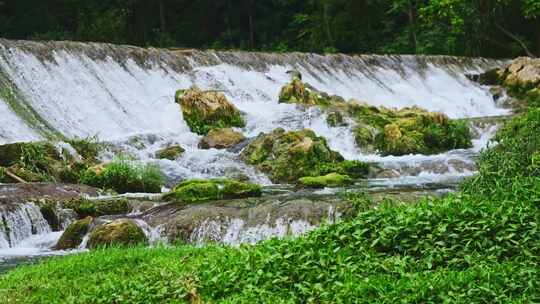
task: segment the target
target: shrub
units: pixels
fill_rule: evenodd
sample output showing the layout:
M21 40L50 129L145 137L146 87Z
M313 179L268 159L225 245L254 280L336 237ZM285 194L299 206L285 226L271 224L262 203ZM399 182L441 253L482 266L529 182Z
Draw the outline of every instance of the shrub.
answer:
M119 193L136 192L159 193L164 183L164 179L163 175L159 169L153 165L149 164L141 164L121 157L104 166L100 172L96 172L93 168L86 170L81 176L80 183L86 184L104 189L112 189Z
M67 141L77 152L83 158L88 161L97 161L99 154L103 149L103 145L98 142L97 136L93 136L89 137L83 138L78 138L72 139Z

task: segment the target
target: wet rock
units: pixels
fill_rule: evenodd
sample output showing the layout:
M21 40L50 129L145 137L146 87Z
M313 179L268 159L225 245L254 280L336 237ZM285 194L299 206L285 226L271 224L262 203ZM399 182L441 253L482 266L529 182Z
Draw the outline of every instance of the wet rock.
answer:
M295 77L290 83L284 86L281 90L279 94L279 103L285 103L298 104L308 106L313 106L318 105L327 106L331 103L327 95L314 89L314 88L303 83L301 79Z
M338 127L347 126L348 124L345 120L342 113L338 111L332 111L328 113L326 120L329 126L334 127Z
M155 157L158 159L163 159L174 160L181 156L185 151L181 146L177 145L173 145L157 151L156 150Z
M241 154L241 158L248 164L255 165L258 169L267 174L273 182L288 182L295 183L298 178L308 176L321 176L322 166L330 166L342 162L344 159L339 153L331 150L323 137L317 137L313 131L306 129L299 131L294 131L286 132L283 128L279 128L267 134L261 134L244 149Z
M243 127L245 123L239 111L232 103L228 101L224 94L216 91L202 91L197 86L193 86L186 90L180 90L176 92L175 99L177 103L181 105L183 116L191 131L201 135L206 135L210 130L215 129L233 127Z
M88 232L93 220L93 217L86 217L86 218L78 220L70 224L64 232L57 243L54 247L57 250L61 250L74 249L79 247L82 242L84 237Z
M57 201L66 200L77 198L83 195L93 196L97 196L98 192L98 189L83 185L60 184L56 183L27 183L25 184L0 184L0 204L22 203L30 201L36 201L42 199L53 199Z
M323 176L311 177L304 177L299 179L299 184L302 186L312 188L338 187L352 184L353 180L348 176L335 173L331 173Z
M128 219L120 219L96 227L90 234L88 242L88 248L92 249L100 247L117 246L133 246L141 244L147 244L148 240L142 229L132 220Z
M351 204L334 195L324 197L310 198L263 197L232 200L221 200L205 204L191 205L186 205L169 204L153 209L141 217L152 226L162 224L163 234L171 242L181 241L190 243L217 242L229 244L252 243L273 237L282 237L290 235L297 235L309 231L324 222L334 222L338 219L351 216L354 212Z
M164 195L164 200L187 203L195 203L214 200L227 199L231 199L262 196L262 189L259 185L247 182L242 182L230 179L211 179L207 180L195 179L191 180L185 181L175 186L168 194Z
M242 133L235 131L230 128L226 128L222 129L216 129L212 130L205 136L201 140L198 146L202 149L227 149L235 146L242 142L246 139Z
M376 174L375 178L381 178L385 179L396 178L400 177L400 175L399 171L392 169L385 169L387 170L383 170Z
M113 215L126 214L131 211L131 207L127 199L123 198L119 198L98 200L92 200L84 198L75 198L61 203L61 207L70 209L74 210L78 217L79 218L93 217L97 217L107 215Z
M450 165L453 169L454 170L458 172L464 172L468 171L469 172L473 172L477 170L475 163L471 162L467 162L459 159L452 159L448 160L448 165Z

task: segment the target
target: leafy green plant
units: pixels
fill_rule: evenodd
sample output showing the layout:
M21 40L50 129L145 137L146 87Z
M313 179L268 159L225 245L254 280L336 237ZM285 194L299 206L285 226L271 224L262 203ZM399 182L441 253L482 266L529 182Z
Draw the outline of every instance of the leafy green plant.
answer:
M83 173L80 178L80 183L89 185L105 189L112 189L119 193L134 192L141 192L156 193L161 192L161 188L164 183L164 178L162 173L156 166L149 164L143 164L121 157L104 166L100 172L96 172L93 168L90 168Z
M80 155L86 160L91 161L97 161L99 154L103 149L103 145L98 142L97 136L92 136L84 138L78 138L72 139L67 141L77 152Z

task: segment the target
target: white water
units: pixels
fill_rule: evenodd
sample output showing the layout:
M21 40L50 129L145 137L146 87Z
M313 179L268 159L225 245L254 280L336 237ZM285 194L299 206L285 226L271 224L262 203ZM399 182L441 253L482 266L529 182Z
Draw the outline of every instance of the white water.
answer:
M225 175L232 171L239 171L262 183L270 183L265 177L239 162L236 155L227 151L201 150L196 147L200 136L190 132L182 117L180 107L173 101L175 90L196 84L205 89L223 90L227 96L245 115L247 126L240 131L249 137L281 127L290 130L309 128L328 139L331 147L350 159L372 160L395 163L395 157L385 158L364 154L355 147L352 133L348 127L331 128L326 124L325 114L315 109L301 111L294 106L277 102L279 90L289 79L286 70L298 69L306 81L320 90L377 105L400 107L416 105L430 110L443 112L453 118L503 115L507 111L497 107L487 89L470 81L465 77L465 73L477 73L502 63L480 59L462 59L450 57L393 56L324 56L305 54L268 54L233 52L194 52L190 54L178 54L164 50L146 50L130 47L117 47L99 44L19 42L0 40L0 69L18 89L27 102L52 128L69 137L83 137L97 135L101 140L113 142L118 149L129 152L144 160L156 162L173 181L191 177L212 177ZM38 133L17 116L0 99L0 111L7 120L7 124L0 124L0 143L36 139ZM181 144L187 151L178 161L152 160L155 151L172 143ZM401 157L405 162L419 157Z

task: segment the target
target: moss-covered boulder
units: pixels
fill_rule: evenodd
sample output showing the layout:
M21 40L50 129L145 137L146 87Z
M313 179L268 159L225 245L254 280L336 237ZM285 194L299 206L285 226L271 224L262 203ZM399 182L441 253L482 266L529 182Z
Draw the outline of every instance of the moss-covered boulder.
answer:
M327 112L327 123L333 127L346 124L345 116L354 121L353 130L357 146L368 152L374 152L378 150L382 155L427 154L434 154L453 149L468 148L472 145L469 127L465 123L451 120L443 114L429 111L416 107L405 108L400 110L374 106L352 100L346 102L343 98L322 92L302 82L300 77L294 77L291 83L287 84L280 93L279 102L294 103L310 106L318 106Z
M93 220L93 217L87 217L76 221L70 224L64 232L57 243L54 248L57 250L62 250L73 249L78 248L82 241L84 237L88 232L90 226Z
M505 69L501 69L499 72L501 82L507 87L512 88L520 88L523 90L530 90L534 88L540 88L540 59L527 57L521 57L512 61Z
M230 128L224 128L222 129L214 129L210 131L207 135L202 138L198 146L202 149L209 149L213 148L218 149L225 149L233 147L245 140L245 136L241 133L234 130Z
M155 156L158 159L162 159L175 160L182 155L185 151L185 149L178 145L173 145L156 151Z
M258 197L262 195L262 187L256 184L247 182L242 182L230 179L221 178L219 179L195 179L184 181L177 185L168 193L163 198L168 201L173 201L187 203L194 203L201 202L224 199L232 199L252 197Z
M334 95L329 95L328 93L318 90L309 84L302 81L300 76L293 76L291 82L283 86L279 94L279 103L285 103L302 105L307 107L314 106L321 106L323 107L336 106L346 102L342 97Z
M368 150L374 149L385 155L426 154L434 154L454 149L469 148L472 144L472 135L468 124L464 121L452 120L442 113L432 112L416 107L397 109L391 109L383 107L378 107L356 102L350 102L348 106L348 112L357 123L354 132L357 145Z
M91 233L88 242L88 248L92 249L100 247L119 246L133 246L141 244L147 244L148 240L142 229L132 220L128 219L121 219L98 226Z
M353 179L347 175L343 175L336 173L331 173L323 176L309 177L304 177L299 179L299 185L310 188L339 187L349 185L353 183Z
M84 198L78 198L62 202L62 208L72 209L77 214L78 218L85 218L89 216L93 217L97 217L107 215L115 215L126 214L130 212L131 208L129 203L127 199L123 198L108 199L96 200L91 200Z
M241 158L247 163L255 166L261 171L267 174L273 182L279 183L284 182L295 183L300 177L311 176L319 176L324 171L340 163L344 160L340 154L330 149L325 139L316 135L313 131L307 129L287 132L283 128L279 128L269 133L260 135L245 148L241 153Z
M231 102L229 102L223 93L215 91L204 91L195 86L185 90L180 90L176 92L175 99L176 103L181 105L183 116L191 131L201 135L206 135L210 130L215 129L233 127L243 127L245 124L240 112Z

